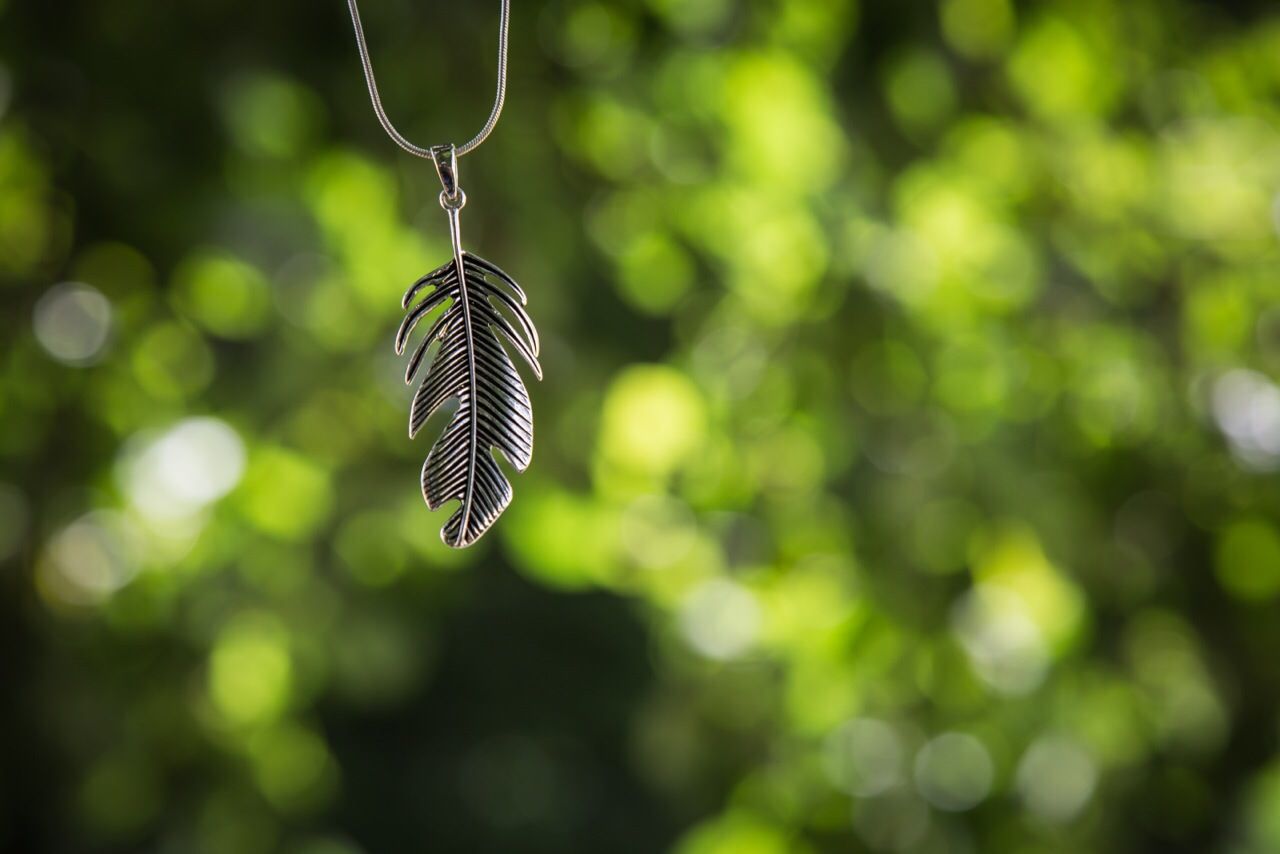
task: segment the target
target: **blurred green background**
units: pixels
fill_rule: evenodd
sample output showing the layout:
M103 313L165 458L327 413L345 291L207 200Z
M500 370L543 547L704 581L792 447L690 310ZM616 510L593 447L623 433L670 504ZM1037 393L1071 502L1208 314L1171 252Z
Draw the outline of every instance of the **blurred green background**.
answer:
M432 166L399 152L373 120L342 2L8 0L0 5L0 804L0 851L200 854L442 852L675 852L679 853L1280 851L1280 20L1273 2L739 0L515 1L509 105L492 139L462 162L465 243L521 280L544 339L545 382L533 385L538 451L508 513L474 550L446 550L417 487L428 438L406 439L408 392L391 345L404 287L448 256ZM390 113L420 143L468 139L490 109L498 3L367 0L364 15Z

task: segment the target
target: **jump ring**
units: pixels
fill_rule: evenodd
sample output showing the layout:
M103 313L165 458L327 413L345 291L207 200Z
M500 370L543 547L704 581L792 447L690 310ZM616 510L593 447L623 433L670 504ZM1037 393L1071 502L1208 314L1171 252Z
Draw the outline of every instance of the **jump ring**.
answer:
M439 202L443 209L454 211L459 210L465 206L466 202L466 193L460 188L458 188L456 194L451 197L447 195L446 191L442 190L439 196Z

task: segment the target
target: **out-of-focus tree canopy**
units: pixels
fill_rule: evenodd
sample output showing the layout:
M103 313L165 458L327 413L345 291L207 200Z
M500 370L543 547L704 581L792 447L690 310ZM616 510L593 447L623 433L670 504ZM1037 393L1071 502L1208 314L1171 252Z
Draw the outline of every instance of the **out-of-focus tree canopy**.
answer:
M405 438L408 393L391 343L405 286L448 256L433 168L398 151L373 120L342 2L0 2L0 838L5 851L349 854L420 851L820 854L824 852L1277 852L1280 839L1280 17L1273 3L1116 0L881 2L845 0L515 0L508 108L491 140L461 161L465 241L521 280L543 337L544 383L532 384L538 451L498 527L471 551L447 550L417 488L428 440ZM365 0L364 16L389 112L422 144L469 138L490 107L498 3Z

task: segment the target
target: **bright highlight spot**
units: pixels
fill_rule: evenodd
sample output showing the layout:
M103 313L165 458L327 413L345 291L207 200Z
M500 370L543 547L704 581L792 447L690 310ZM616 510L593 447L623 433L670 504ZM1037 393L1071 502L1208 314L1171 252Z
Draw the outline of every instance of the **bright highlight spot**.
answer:
M983 681L1002 694L1019 695L1032 691L1043 681L1049 664L1048 653L1041 633L1020 598L1015 594L995 584L979 584L958 603L952 614L952 628L960 643L967 653L976 673Z
M1280 389L1262 374L1250 370L1236 369L1223 374L1214 384L1211 397L1212 412L1217 425L1230 444L1233 454L1243 467L1257 471L1273 471L1280 467Z
M225 495L237 485L244 471L246 451L237 432L218 418L198 417L180 422L127 457L122 467L123 486L131 504L146 518L159 522L183 519L194 515Z
M743 586L727 579L720 578L709 581L696 588L683 605L679 619L682 631L692 647L707 657L719 660L728 660L741 655L749 649L758 637L761 621L761 612L755 596Z
M83 366L96 362L104 349L110 333L112 314L111 304L99 291L85 284L71 282L54 286L37 302L34 312L34 331L38 342L55 359L68 365Z
M95 605L105 600L131 580L138 571L131 553L129 533L124 520L117 514L106 511L93 511L72 523L55 535L49 543L38 566L38 584L42 594L54 603L77 606Z
M1038 630L1048 651L1056 654L1069 646L1077 636L1086 613L1083 595L1077 586L1049 561L1035 534L1030 528L1015 524L1000 533L983 552L974 568L975 579L981 584L995 586L1014 594Z

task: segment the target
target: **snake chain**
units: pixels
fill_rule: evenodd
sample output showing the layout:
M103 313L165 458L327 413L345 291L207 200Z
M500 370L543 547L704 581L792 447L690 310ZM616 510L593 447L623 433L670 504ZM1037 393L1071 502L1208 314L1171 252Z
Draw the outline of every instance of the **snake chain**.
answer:
M407 152L423 158L433 159L432 148L419 146L411 142L398 131L386 113L382 103L356 0L347 0L354 28L359 53L373 108L380 123L391 139ZM460 157L473 150L483 143L497 124L505 99L507 71L508 37L510 13L510 0L501 0L497 84L495 100L487 121L476 136L456 149L456 155Z

